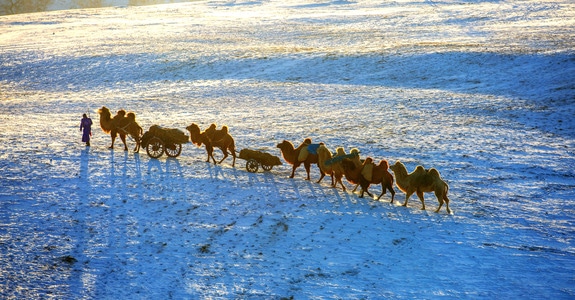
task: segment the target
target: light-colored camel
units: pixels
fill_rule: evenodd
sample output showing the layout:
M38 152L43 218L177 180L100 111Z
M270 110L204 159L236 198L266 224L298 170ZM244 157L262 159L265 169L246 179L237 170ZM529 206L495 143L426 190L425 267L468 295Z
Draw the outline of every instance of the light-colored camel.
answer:
M211 124L205 131L201 132L200 128L197 124L193 123L191 125L185 128L190 132L190 140L199 147L203 144L205 147L208 156L206 162L209 162L211 157L214 164L221 163L231 154L233 158L232 166L235 167L236 156L235 147L235 142L232 136L228 132L228 127L224 126L218 131L215 124ZM213 156L213 150L215 147L219 148L222 152L224 156L218 163Z
M408 174L408 172L404 164L398 161L389 168L394 172L398 188L406 194L406 199L402 206L407 206L408 200L413 193L416 193L422 204L422 210L425 210L424 192L434 192L440 206L434 211L438 213L445 201L447 213L451 213L449 206L449 199L447 196L449 187L447 183L442 179L438 171L433 168L426 170L421 166L417 166L414 171Z
M330 150L321 142L317 150L318 158L318 164L319 168L323 171L322 175L317 182L319 184L326 174L331 176L331 186L335 188L338 182L341 186L343 191L345 192L346 188L342 181L344 174L344 170L341 161L332 159L332 158L346 155L343 147L338 147L336 151L335 157Z
M292 165L292 170L291 174L289 178L294 178L295 174L295 170L303 163L307 174L306 180L310 180L310 172L311 164L318 164L318 155L313 153L309 153L303 161L299 160L302 149L309 146L311 143L311 139L307 138L296 149L291 142L285 140L278 144L277 146L281 151L283 157L285 161ZM325 175L321 169L320 170L322 177Z
M119 110L116 115L112 118L110 110L104 106L98 110L100 117L100 123L101 129L106 133L110 133L112 141L110 149L113 149L116 137L119 135L124 145L124 150L128 151L126 140L126 135L130 135L135 140L136 144L133 152L138 152L140 148L140 141L144 131L136 121L136 116L132 111L126 115L126 110Z

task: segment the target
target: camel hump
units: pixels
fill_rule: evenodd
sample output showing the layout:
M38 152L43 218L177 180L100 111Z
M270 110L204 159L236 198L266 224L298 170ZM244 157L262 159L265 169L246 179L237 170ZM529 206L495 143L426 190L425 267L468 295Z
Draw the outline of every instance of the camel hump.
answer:
M427 174L432 177L437 178L441 178L440 174L438 170L434 168L430 168L432 169L427 170Z
M228 132L228 128L225 124L224 127L223 125L221 131L223 134L227 134Z
M214 123L212 123L204 132L210 135L212 135L216 130L216 124Z
M337 147L336 150L336 156L341 156L346 155L345 151L343 147Z
M427 172L424 168L423 166L419 165L415 168L415 169L413 173L416 174L427 174Z
M131 121L135 121L136 117L135 113L131 112L130 111L127 115L127 118L131 120Z

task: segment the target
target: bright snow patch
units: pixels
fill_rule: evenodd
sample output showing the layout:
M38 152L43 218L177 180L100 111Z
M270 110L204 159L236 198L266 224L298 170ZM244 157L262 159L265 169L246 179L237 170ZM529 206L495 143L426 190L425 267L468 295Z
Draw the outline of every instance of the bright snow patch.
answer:
M154 6L61 11L0 17L0 297L10 299L35 298L155 299L240 298L348 299L403 298L575 298L575 171L575 39L575 5L570 1L210 1ZM312 182L305 181L302 167L291 180L287 163L265 173L248 173L240 159L233 169L229 160L220 165L205 164L205 150L187 143L178 159L150 159L146 154L107 149L111 139L99 129L96 109L103 106L134 111L145 130L154 124L183 129L194 121L203 128L213 122L228 125L239 149L260 149L280 157L276 144L285 139L298 143L307 137L334 147L360 148L362 157L403 161L411 172L417 164L437 168L450 185L452 215L431 212L438 206L433 194L426 194L427 212L414 195L406 208L400 206L405 195L398 191L394 205L387 194L378 202L330 187L327 180L317 185L318 169L312 167ZM86 149L80 141L79 120L87 110L94 120L92 147Z

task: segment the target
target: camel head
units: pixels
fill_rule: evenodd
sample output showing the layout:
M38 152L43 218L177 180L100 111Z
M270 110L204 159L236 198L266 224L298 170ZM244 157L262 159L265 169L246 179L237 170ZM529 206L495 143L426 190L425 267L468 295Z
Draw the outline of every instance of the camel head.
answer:
M276 145L278 146L275 146L283 151L283 149L294 149L294 147L292 143L286 140L284 140L280 143Z
M401 173L403 173L407 174L407 170L404 164L397 160L395 164L389 167L395 174Z
M105 106L101 107L103 108L98 109L98 111L97 111L100 115L101 116L106 116L111 117L111 113L109 109Z
M107 107L103 106L102 108L98 109L98 112L100 116L100 126L102 130L106 133L110 133L113 128L111 113L109 109Z
M201 131L198 125L194 123L193 123L185 128L190 132L190 138L192 142L198 146L201 146L202 144L200 136Z

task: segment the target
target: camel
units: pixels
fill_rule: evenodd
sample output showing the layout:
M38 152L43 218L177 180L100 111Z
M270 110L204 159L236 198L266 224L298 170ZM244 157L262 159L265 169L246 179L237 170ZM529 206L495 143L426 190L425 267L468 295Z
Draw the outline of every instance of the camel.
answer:
M382 189L381 194L377 197L377 201L389 190L391 194L391 199L390 203L393 203L395 194L395 190L393 188L393 177L388 170L388 162L385 160L381 160L379 164L375 165L371 157L367 157L361 166L357 167L356 161L349 159L344 159L342 163L345 171L345 175L348 181L361 186L361 191L360 198L364 197L364 192L373 198L373 196L368 189L371 184L381 184ZM371 170L370 178L366 178L365 173L367 169Z
M216 130L216 124L211 124L205 131L201 132L200 128L197 124L193 123L191 125L185 128L190 132L190 140L199 147L203 144L205 147L208 156L206 162L209 162L211 157L214 164L220 164L231 154L233 158L232 167L235 167L236 156L235 147L235 142L232 136L228 132L228 127L224 125L220 130ZM213 156L213 151L215 147L219 148L222 152L224 156L218 163Z
M342 181L344 171L340 161L336 161L331 158L335 158L334 157L331 151L321 142L317 150L318 160L318 164L319 168L323 171L322 175L317 182L319 184L326 174L331 176L331 186L335 188L338 182L341 186L343 191L345 192L346 188ZM345 151L342 147L338 147L336 151L335 157L339 157L345 155Z
M126 140L126 135L130 135L135 140L136 144L134 152L139 152L140 146L140 140L143 133L143 129L136 121L136 116L133 112L129 112L126 116L126 110L119 110L116 115L112 118L110 110L104 106L98 110L100 117L100 123L101 129L106 133L110 133L112 141L110 149L113 149L115 140L118 133L124 145L124 151L128 151Z
M306 138L303 143L296 148L294 146L291 142L284 140L276 146L281 150L284 160L290 164L292 164L292 170L291 174L289 178L294 178L295 174L295 170L303 163L307 174L306 180L310 180L310 170L311 164L318 164L318 155L313 153L308 153L305 160L300 160L302 150L308 147L311 143L311 139ZM321 177L325 176L324 172L320 168Z
M447 195L449 187L446 182L442 180L438 171L433 168L426 170L421 166L417 166L413 172L408 174L408 172L404 164L398 161L389 168L395 173L397 187L407 195L403 206L407 206L408 200L413 193L416 193L422 204L422 210L425 210L424 192L434 192L439 202L439 206L434 212L439 212L445 201L447 213L451 215L451 211L449 207L449 199Z

